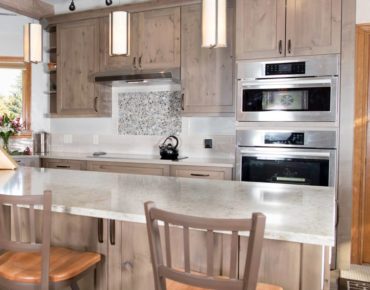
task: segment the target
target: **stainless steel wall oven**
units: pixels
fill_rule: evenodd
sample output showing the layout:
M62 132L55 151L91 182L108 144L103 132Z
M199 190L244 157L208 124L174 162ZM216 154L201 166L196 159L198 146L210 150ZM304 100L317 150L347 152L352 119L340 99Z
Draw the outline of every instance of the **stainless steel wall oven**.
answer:
M339 71L339 59L337 55L327 55L325 56L306 57L305 59L287 59L264 61L241 61L237 63L238 90L237 105L237 121L279 121L300 122L304 121L317 122L336 122L337 114L338 95L339 81L338 77Z
M289 131L243 130L237 130L236 180L251 182L261 182L308 185L317 186L335 186L336 176L336 131Z

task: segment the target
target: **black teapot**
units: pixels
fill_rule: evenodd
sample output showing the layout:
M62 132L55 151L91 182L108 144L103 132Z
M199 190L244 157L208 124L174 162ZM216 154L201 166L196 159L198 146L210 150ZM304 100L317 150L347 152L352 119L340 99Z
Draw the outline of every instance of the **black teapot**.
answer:
M175 136L170 136L166 138L163 143L159 146L161 159L168 160L177 160L179 155L178 149L177 148L179 144L179 141L177 137ZM176 144L174 145L172 144L172 140L175 140Z

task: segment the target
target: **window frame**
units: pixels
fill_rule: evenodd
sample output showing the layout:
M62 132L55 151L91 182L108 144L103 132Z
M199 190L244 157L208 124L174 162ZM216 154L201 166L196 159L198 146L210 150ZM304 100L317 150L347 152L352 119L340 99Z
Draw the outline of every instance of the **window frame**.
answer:
M22 102L22 113L25 129L19 134L12 137L18 137L22 138L27 137L32 137L31 124L31 87L32 67L31 63L25 63L23 57L4 56L0 56L0 68L16 68L23 69L22 76L23 83Z

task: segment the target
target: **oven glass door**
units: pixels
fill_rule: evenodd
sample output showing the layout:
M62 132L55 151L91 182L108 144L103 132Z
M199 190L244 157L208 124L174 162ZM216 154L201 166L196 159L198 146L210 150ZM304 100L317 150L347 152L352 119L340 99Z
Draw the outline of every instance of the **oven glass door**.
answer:
M242 153L240 163L241 169L241 181L256 182L279 183L318 186L332 186L332 173L333 161L331 153L316 153L308 152L306 156L301 150L298 154L291 154L287 152L279 154L249 153Z
M261 80L247 81L241 84L239 99L239 121L335 121L337 86L337 78L310 78L308 79L299 79Z

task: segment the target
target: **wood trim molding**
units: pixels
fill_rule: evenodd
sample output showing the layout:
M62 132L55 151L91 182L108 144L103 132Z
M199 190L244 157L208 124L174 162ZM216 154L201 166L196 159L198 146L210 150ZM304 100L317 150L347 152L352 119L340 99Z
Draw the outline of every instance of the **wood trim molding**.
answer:
M367 145L367 129L368 107L369 97L370 75L369 71L370 67L370 24L356 25L356 67L355 106L354 139L353 183L352 208L352 224L351 263L361 264L363 260L362 249L363 223L363 211L365 184Z
M18 1L10 0L0 0L0 7L29 17L37 19L41 19L43 17L54 15L54 6L50 4L44 2L40 0L16 0Z
M23 71L23 102L22 106L23 112L22 111L23 116L23 120L25 124L25 131L18 135L16 135L23 138L31 136L31 99L32 77L32 65L29 63L25 63L23 57L16 57L0 56L0 67L25 69Z
M197 4L201 3L201 0L149 0L149 1L141 3L128 4L92 10L70 13L57 15L45 18L47 25L53 25L61 23L102 17L108 16L109 12L120 10L124 10L130 12L138 12L152 10L167 8L182 6L187 5Z

